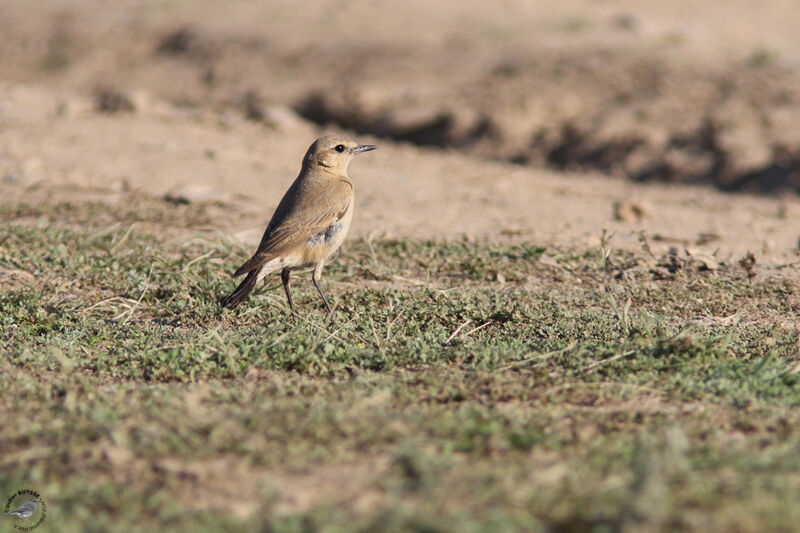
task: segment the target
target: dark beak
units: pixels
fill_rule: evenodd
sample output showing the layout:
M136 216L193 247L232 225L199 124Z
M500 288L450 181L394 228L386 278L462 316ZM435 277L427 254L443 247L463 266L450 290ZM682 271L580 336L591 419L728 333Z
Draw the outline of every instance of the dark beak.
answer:
M377 149L378 147L374 145L358 145L353 151L354 155L359 153Z

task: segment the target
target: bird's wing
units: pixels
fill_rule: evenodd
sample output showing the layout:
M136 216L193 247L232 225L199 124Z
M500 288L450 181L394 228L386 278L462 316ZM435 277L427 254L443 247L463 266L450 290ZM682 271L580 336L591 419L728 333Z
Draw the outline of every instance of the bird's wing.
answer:
M20 505L19 507L12 511L5 513L5 515L12 514L16 514L20 515L29 512L29 510L32 515L35 511L37 506L37 502L32 499Z
M346 182L339 182L334 187L323 189L313 198L309 198L296 202L297 208L291 210L275 224L271 222L256 253L233 274L238 276L256 269L273 259L280 256L305 242L312 237L322 232L345 216L350 206L350 191L345 189L353 187Z

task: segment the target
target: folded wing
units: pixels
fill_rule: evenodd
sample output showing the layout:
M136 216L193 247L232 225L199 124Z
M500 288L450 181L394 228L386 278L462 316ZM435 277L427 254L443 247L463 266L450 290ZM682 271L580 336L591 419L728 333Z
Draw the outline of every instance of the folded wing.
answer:
M281 256L304 244L314 236L324 231L344 217L350 206L352 185L346 182L339 182L333 187L324 189L317 195L322 197L309 200L297 199L294 203L295 208L276 220L271 221L255 254L235 272L235 277L259 268L273 259Z

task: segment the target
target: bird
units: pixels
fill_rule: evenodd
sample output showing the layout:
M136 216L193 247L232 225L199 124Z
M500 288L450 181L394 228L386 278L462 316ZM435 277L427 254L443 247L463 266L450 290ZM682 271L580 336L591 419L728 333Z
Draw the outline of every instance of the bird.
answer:
M376 145L360 144L342 135L326 135L314 141L305 154L299 174L284 195L269 222L256 252L234 272L234 278L246 274L245 280L223 301L223 307L233 309L248 297L259 281L272 272L281 270L281 278L291 312L296 312L290 290L290 276L293 271L313 269L312 281L327 309L329 318L333 316L333 310L319 283L324 265L338 250L345 238L352 220L354 201L353 183L348 175L348 166L356 154L376 149Z
M38 503L42 501L38 498L33 498L28 500L17 508L15 510L4 513L4 515L14 515L20 518L28 518L33 515L36 511Z

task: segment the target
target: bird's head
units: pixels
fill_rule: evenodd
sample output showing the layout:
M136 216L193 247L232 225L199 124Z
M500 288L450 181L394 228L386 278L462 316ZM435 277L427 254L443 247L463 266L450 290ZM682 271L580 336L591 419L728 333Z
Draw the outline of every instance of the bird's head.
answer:
M338 135L329 135L317 139L309 148L304 159L304 166L311 169L320 169L336 175L347 175L348 166L354 155L363 152L376 149L375 145L362 145L346 137Z

